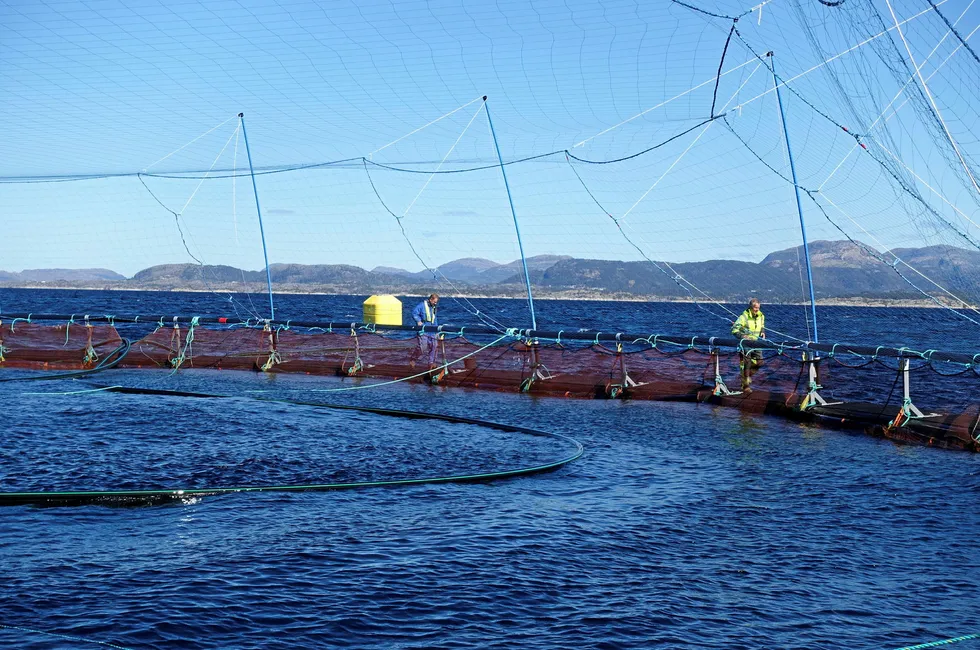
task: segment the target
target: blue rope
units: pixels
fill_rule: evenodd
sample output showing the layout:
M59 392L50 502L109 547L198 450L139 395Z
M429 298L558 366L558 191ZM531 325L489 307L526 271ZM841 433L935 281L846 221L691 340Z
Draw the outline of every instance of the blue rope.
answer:
M32 312L27 318L15 318L11 321L10 328L11 332L14 332L14 325L19 321L24 321L31 325Z
M66 326L66 340L62 347L67 346L69 340L70 326L75 323L73 313L70 317Z

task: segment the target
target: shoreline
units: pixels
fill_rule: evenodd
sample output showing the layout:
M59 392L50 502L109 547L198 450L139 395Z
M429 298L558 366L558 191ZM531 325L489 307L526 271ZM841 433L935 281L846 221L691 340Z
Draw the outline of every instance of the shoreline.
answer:
M593 291L568 289L560 291L547 291L534 295L535 300L561 300L591 302L620 302L684 304L740 304L748 299L734 300L715 300L695 301L689 298L640 295L620 293L605 294ZM38 285L0 286L0 290L111 291L169 293L247 293L253 295L267 295L266 286L256 287L244 292L238 286L234 290L225 288L186 288L97 286L53 286L49 284ZM970 305L962 304L953 305L941 300L942 306L926 299L841 297L816 300L816 306L835 307L930 308L971 309ZM368 291L336 288L332 290L300 290L295 286L273 291L274 295L372 296L370 295L422 296L433 291L428 289L409 291ZM441 294L449 298L510 300L527 300L522 287L520 293L478 291L453 295ZM795 301L763 300L762 305L796 306L801 307L809 306L809 302Z

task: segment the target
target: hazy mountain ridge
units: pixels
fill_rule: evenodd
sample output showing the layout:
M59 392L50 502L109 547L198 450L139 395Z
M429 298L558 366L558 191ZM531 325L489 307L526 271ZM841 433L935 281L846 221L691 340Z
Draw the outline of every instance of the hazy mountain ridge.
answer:
M595 260L547 254L526 259L535 291L542 296L640 297L670 299L705 298L698 290L718 300L742 300L750 294L769 302L799 301L805 296L806 274L801 246L771 253L758 263L729 260L678 263ZM885 253L848 241L815 241L809 246L816 297L820 299L919 299L923 297L896 272L896 268L925 288L933 286L897 260L903 260L953 293L971 301L980 298L980 252L948 246L897 249ZM381 265L370 271L353 265L272 263L269 270L274 288L283 291L335 293L425 293L438 288L444 276L458 288L473 295L520 295L523 291L523 267L520 260L503 264L480 258L460 258L438 267L438 282L430 271L413 272ZM46 286L164 290L242 290L243 281L253 291L265 290L266 270L250 271L222 265L164 264L143 269L129 279L107 269L36 269L15 273L0 271L0 286L15 287Z
M55 269L26 269L20 272L14 272L0 271L0 282L16 282L16 281L45 283L55 281L122 281L126 280L125 276L108 269L100 268L72 269Z
M461 258L436 267L438 278L444 276L454 282L462 282L476 285L506 283L515 275L519 276L518 283L523 283L523 266L520 259L504 264L481 258ZM422 283L427 283L433 281L433 274L428 270L412 272L393 267L377 266L370 272L410 279ZM529 272L546 270L557 262L572 257L559 255L538 255L526 259Z

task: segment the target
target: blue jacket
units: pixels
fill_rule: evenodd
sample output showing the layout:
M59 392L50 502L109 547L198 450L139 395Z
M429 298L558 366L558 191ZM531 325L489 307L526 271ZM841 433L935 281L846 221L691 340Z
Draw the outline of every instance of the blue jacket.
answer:
M425 325L438 325L437 312L437 308L430 305L427 299L419 303L415 308L412 313L413 324L417 325L420 321Z

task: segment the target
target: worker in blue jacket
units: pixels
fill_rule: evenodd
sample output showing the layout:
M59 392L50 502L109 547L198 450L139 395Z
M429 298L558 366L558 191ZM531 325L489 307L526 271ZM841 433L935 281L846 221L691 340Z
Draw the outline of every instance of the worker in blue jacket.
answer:
M433 293L415 307L412 313L412 319L417 326L438 326L437 312L439 299L438 295ZM430 370L435 367L437 348L437 336L435 332L420 332L418 349L414 357L423 357L427 358Z

